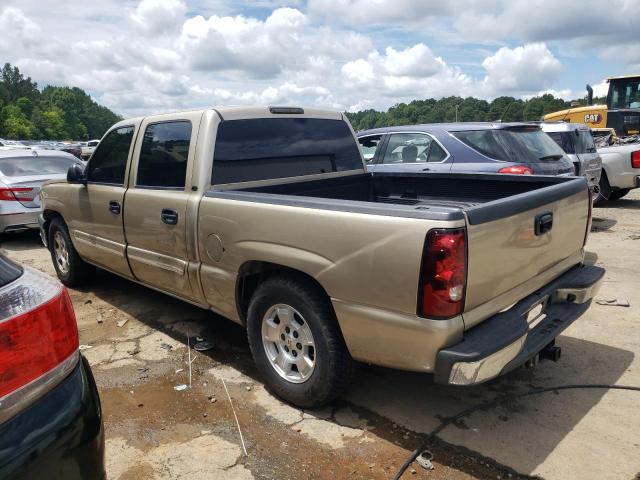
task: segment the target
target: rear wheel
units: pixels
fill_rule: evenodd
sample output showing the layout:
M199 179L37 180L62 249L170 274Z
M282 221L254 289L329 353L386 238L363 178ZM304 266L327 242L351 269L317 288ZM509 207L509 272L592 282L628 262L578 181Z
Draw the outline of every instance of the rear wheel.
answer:
M268 387L276 394L286 401L304 408L318 407L338 396L350 382L355 366L342 337L332 307L324 292L304 278L291 275L269 278L257 288L250 302L247 321L248 337L254 360Z
M609 200L618 200L622 198L630 192L630 189L619 189L611 192L609 196Z
M594 203L598 204L611 199L612 191L606 174L604 170L602 170L600 179L599 184L599 192L597 197Z
M58 277L64 285L71 287L83 285L88 282L95 272L95 268L91 265L83 261L75 249L72 242L66 225L61 218L56 218L52 220L49 230L49 245L53 263Z

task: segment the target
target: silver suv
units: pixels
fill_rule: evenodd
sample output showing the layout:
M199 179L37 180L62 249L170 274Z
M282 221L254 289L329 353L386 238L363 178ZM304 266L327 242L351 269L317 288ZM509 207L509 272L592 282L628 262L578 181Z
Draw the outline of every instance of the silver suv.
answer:
M540 124L543 131L547 133L566 153L574 164L576 171L576 175L585 175L590 186L597 186L600 179L602 167L602 160L596 149L591 131L586 125L577 123L555 122L544 122Z

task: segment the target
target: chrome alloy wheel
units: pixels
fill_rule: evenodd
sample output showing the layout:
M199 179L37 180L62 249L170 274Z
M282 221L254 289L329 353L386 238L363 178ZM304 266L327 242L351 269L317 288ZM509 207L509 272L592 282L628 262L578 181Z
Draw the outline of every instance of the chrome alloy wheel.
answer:
M55 260L59 270L61 273L66 275L69 271L69 254L67 246L64 237L60 231L56 231L54 235L54 240L53 245Z
M274 369L282 378L293 383L302 383L309 379L315 369L316 355L316 349L312 333L303 316L291 306L284 304L276 304L268 309L262 320L262 342L267 358Z

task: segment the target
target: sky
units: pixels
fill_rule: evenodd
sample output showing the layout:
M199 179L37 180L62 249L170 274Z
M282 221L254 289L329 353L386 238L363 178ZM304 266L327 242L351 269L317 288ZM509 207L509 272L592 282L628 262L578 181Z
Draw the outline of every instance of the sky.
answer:
M40 85L77 86L87 91L95 100L125 117L211 106L245 104L322 106L342 110L385 109L400 102L453 95L490 99L503 95L526 98L547 92L566 99L584 97L586 82L594 86L596 95L606 92L605 77L626 74L640 74L640 35L637 24L640 0L458 0L329 0L285 1L257 0L242 2L227 0L0 0L0 62L11 62Z

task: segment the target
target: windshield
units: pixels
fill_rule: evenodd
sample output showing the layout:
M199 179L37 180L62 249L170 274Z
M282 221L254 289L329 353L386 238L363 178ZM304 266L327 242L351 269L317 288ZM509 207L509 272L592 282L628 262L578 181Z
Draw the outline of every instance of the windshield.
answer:
M640 79L620 80L611 82L611 104L610 108L613 109L636 108L640 108Z
M453 132L454 135L464 143L488 157L493 159L514 162L536 162L540 160L556 160L562 158L564 154L563 150L545 133L538 129L506 129L471 131Z
M66 173L71 165L78 162L72 159L57 157L29 156L23 156L19 157L5 158L0 159L0 174L10 177L29 176Z

